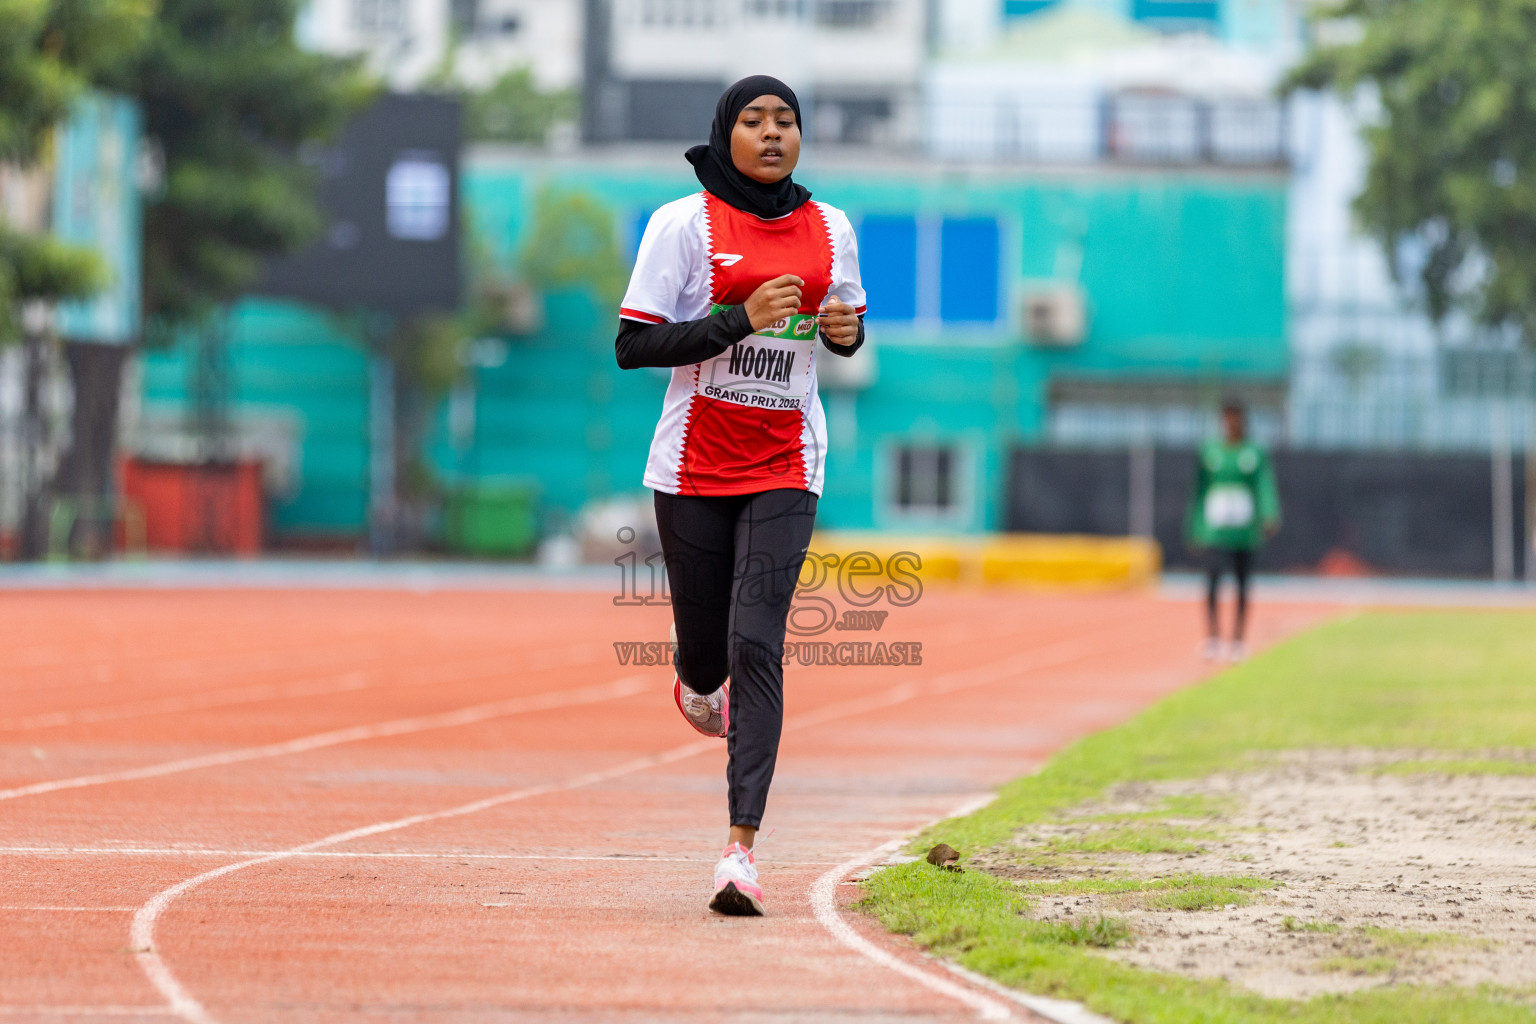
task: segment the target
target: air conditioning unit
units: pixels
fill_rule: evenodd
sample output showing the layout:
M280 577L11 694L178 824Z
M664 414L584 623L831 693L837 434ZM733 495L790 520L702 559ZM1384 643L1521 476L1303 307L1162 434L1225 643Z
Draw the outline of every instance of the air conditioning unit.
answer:
M1088 324L1088 313L1086 297L1082 289L1076 284L1049 282L1026 286L1023 298L1023 322L1026 339L1033 345L1056 347L1070 347L1080 344L1086 336Z
M544 328L544 297L525 281L513 281L502 286L499 297L502 303L503 325L509 333L522 336L535 335Z

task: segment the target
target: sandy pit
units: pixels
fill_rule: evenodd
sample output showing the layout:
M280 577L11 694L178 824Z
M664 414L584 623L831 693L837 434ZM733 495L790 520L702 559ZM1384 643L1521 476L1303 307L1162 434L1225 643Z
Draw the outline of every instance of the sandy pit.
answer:
M971 859L973 866L1029 885L1107 878L1162 879L1187 875L1252 876L1280 884L1252 895L1253 903L1198 910L1149 910L1143 893L1037 895L1034 914L1046 920L1095 920L1101 914L1125 919L1134 937L1104 955L1144 968L1200 978L1221 978L1267 996L1293 998L1393 984L1536 986L1536 776L1392 771L1392 766L1436 760L1432 753L1309 752L1272 759L1258 769L1199 780L1124 786L1054 825L1028 827L1013 844ZM1166 822L1170 846L1195 847L1189 852L1082 852L1080 848L1117 830L1155 828ZM1530 763L1529 751L1488 755Z

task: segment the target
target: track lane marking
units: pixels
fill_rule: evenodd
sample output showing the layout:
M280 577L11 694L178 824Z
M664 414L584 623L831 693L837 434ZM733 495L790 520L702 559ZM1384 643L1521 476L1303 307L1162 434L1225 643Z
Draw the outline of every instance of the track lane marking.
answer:
M258 684L196 694L175 695L81 710L31 713L0 720L0 731L23 731L122 720L128 718L232 706L244 703L345 692L372 687L365 677L373 670L353 670L298 683ZM607 653L607 645L580 643L521 657L519 667L525 670L540 670L586 664L598 660L594 655ZM441 676L448 670L452 682L463 681L461 674L489 664L488 674L505 669L505 655L481 656L430 670L434 677L387 685L416 686L442 681ZM924 643L974 639L985 634L985 627L978 628L972 618L961 618L944 624L937 636ZM271 666L259 666L260 671L269 670Z
M991 803L996 794L989 793L969 800L934 822L856 856L820 876L813 886L809 898L815 918L842 944L870 960L970 1006L985 1020L1009 1020L1013 1016L1008 1007L975 991L978 987L1024 1007L1033 1015L1055 1024L1116 1024L1107 1018L1094 1014L1081 1004L1071 1001L1036 996L1008 988L985 976L943 959L929 956L937 967L968 982L972 988L957 985L936 972L899 958L859 934L839 913L836 891L846 877L862 868L879 865L926 828L943 821L968 815Z
M419 814L342 832L285 850L246 859L196 875L159 892L137 910L130 925L130 946L144 975L166 1000L169 1011L191 1024L218 1024L201 1003L185 989L154 948L155 925L174 900L206 883L244 869L291 858L326 847L444 819L459 817L526 799L581 788L678 761L719 748L719 739L705 739L559 782L519 789L437 812ZM901 703L926 695L940 695L999 681L1022 667L1045 668L1109 650L1123 650L1162 640L1161 635L1118 645L1104 645L1096 628L1091 636L1069 638L991 665L944 674L924 688L908 682L891 688L884 697L848 701L799 716L785 723L785 732L813 727L835 719ZM965 1002L981 997L967 991Z
M470 853L427 851L347 851L317 850L292 855L297 858L437 860L554 861L622 863L639 862L660 862L714 864L715 858L686 857L640 854L577 855L536 853ZM285 854L284 850L262 850L108 847L0 847L0 856L26 857L31 856L98 856L111 855L153 857L224 857L257 858ZM835 862L822 860L776 860L774 864L795 867L827 867ZM119 909L138 910L137 906Z
M367 677L377 671L376 667L329 674L301 682L258 684L192 694L181 694L80 710L35 713L0 720L0 732L15 732L121 720L129 718L212 709L271 700L341 693L376 687ZM506 672L510 656L501 654L432 666L426 677L386 684L377 688L412 687L444 682L462 682ZM537 671L586 664L599 660L594 654L606 652L602 645L579 644L518 659L518 671Z
M481 723L498 718L593 703L636 695L651 687L642 675L631 675L612 682L579 689L506 699L472 706L447 712L350 727L274 743L182 759L119 771L47 781L0 791L0 801L67 790L159 777L203 768L223 766L327 748L345 744Z
M217 767L396 735L471 724L506 715L557 708L636 694L647 688L639 674L606 686L631 685L625 693L607 692L603 686L559 694L512 698L439 714L346 728L261 746L199 756L131 769L36 783L0 791L0 801L67 790L159 777L209 767ZM855 698L806 713L800 725L809 725L841 717L853 711L892 706L926 694L940 694L990 681L1000 676L1052 664L1062 651L1070 658L1104 649L1098 630L1088 636L1076 637L1026 651L1002 662L951 672L925 685L915 681L894 686L884 697ZM541 701L553 702L524 708L520 705ZM517 710L499 711L495 708L518 706ZM576 699L582 693L596 693L593 697ZM1141 641L1149 643L1161 636Z
M60 906L27 905L0 905L0 912L51 912L100 913L135 912L139 909L135 906Z
M463 816L529 798L588 786L720 748L718 739L705 739L622 763L612 768L580 775L564 781L515 790L437 812L419 814L337 833L291 849L244 860L199 874L158 893L136 911L130 927L130 944L136 960L150 982L164 998L171 1013L193 1024L214 1024L214 1017L180 984L154 948L154 927L162 913L175 899L211 880L258 865L274 862L353 840L399 830L419 824Z
M154 715L213 709L264 700L347 692L367 688L366 672L353 671L303 682L284 684L266 684L191 695L159 698L67 712L47 712L0 720L0 732L23 732L80 724L93 724Z
M919 829L850 858L817 878L810 891L808 898L814 917L837 942L875 964L890 970L973 1009L981 1020L1010 1020L1014 1016L1006 1005L956 982L901 959L862 936L839 914L836 894L838 885L850 874L885 860L899 849ZM969 800L937 821L960 816L992 801L993 794Z
M101 1016L114 1017L169 1017L174 1016L165 1006L146 1007L119 1005L87 1006L48 1005L28 1006L0 1005L0 1016L55 1017Z

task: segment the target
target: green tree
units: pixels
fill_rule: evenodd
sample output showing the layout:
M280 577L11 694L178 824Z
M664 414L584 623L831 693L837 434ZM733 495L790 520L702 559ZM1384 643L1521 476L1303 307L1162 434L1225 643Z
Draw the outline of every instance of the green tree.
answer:
M598 304L615 309L626 287L629 272L619 244L613 212L592 195L546 186L540 193L535 203L532 226L522 251L523 272L532 285L544 292L581 287L589 288Z
M551 127L560 121L575 121L579 110L579 97L573 89L545 92L539 89L530 70L524 66L506 72L484 91L468 93L465 130L467 138L477 141L542 144L546 141Z
M1430 314L1438 320L1453 308L1465 308L1487 324L1517 326L1528 342L1536 338L1536 60L1536 0L1348 0L1319 13L1320 26L1347 41L1321 46L1290 76L1287 88L1331 88L1347 99L1373 94L1378 102L1362 133L1370 158L1364 186L1354 205L1357 219L1382 244L1395 274L1417 273ZM1397 255L1406 251L1423 254L1410 269Z
M67 116L71 102L137 46L154 11L154 0L0 0L0 163L27 168L44 155L51 130ZM105 283L104 269L91 252L63 244L46 236L20 232L0 219L0 341L16 337L16 310L27 300L54 301L91 295Z
M154 0L0 0L0 162L46 176L47 167L34 167L46 154L52 131L67 116L71 103L86 89L97 84L139 43L154 11ZM19 311L30 302L53 302L92 295L107 281L104 265L95 252L59 242L44 231L23 232L0 217L0 344L21 337ZM46 483L39 454L46 443L41 398L46 353L46 338L36 327L26 332L21 424L22 458L20 473L24 504L19 540L23 558L41 555Z
M155 29L120 74L121 90L137 97L144 108L146 133L164 152L164 190L148 204L145 221L145 313L168 325L196 324L255 283L267 258L293 252L311 240L322 226L314 198L315 176L302 160L305 144L331 136L372 93L357 61L307 52L298 47L292 34L299 0L163 0Z
M0 162L28 164L36 159L48 133L66 114L73 99L139 42L155 7L154 0L0 0Z
M145 205L143 303L149 338L165 342L182 333L195 341L194 422L208 446L204 454L218 458L227 422L227 381L219 381L227 318L219 314L258 279L267 258L293 252L311 239L323 225L314 200L315 176L303 159L305 144L330 136L370 94L358 62L305 52L292 35L300 0L160 0L155 18L140 32L130 33L94 12L118 4L136 4L148 11L152 0L55 0L54 27L40 29L45 45L65 55L95 39L112 44L99 76L108 89L136 98L143 111L147 143L160 154L164 180ZM109 493L122 353L100 346L70 345L68 354L75 395L74 443L63 459L52 489L85 505L101 505ZM81 550L96 551L105 546L95 522L76 540ZM0 11L9 5L36 0L0 0Z

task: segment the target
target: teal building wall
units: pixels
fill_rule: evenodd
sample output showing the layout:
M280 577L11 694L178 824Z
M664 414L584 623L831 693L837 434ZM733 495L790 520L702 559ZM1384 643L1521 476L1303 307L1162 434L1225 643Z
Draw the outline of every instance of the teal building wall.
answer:
M1044 436L1052 380L1283 380L1288 370L1283 279L1286 180L1280 174L1094 169L1049 174L1038 170L865 165L808 167L798 174L819 198L845 209L859 231L870 296L868 331L878 372L870 387L857 391L822 390L831 435L820 521L826 527L975 531L996 528L1003 518L1004 468L1009 448ZM506 338L506 362L474 371L474 432L467 447L451 445L444 412L428 442L431 460L442 478L531 477L551 516L570 515L591 499L637 491L666 383L663 370L619 371L612 352L618 313L581 288L544 295L544 327L532 336ZM298 422L299 470L295 487L273 502L271 524L277 538L361 532L366 508L368 375L362 347L337 320L291 304L249 299L234 312L234 394L242 410L285 410ZM516 269L541 190L549 188L588 195L610 211L624 251L631 254L651 210L698 188L682 159L647 162L541 157L490 151L472 153L463 165L462 206L475 249L506 269ZM891 502L896 447L924 443L950 444L959 455L960 503L943 519L913 520ZM1085 342L1065 351L1026 345L1019 318L1022 294L1031 282L1065 277L1081 282L1093 313ZM145 357L145 407L173 407L185 399L186 360L174 350Z
M1282 175L1090 170L1070 175L985 169L809 167L800 175L818 197L847 211L856 227L914 221L921 252L914 261L916 301L902 299L902 288L870 279L869 335L878 369L873 385L856 393L823 389L830 437L821 524L839 528L991 530L1002 521L1004 458L1012 445L1042 438L1052 379L1284 380L1288 365L1283 292L1285 184ZM539 478L551 505L570 510L591 497L637 490L665 386L664 372L617 370L611 349L617 311L596 309L584 294L549 296L545 328L536 337L514 340L505 366L480 372L475 470L488 475L525 474ZM485 155L466 164L464 194L472 229L499 260L514 261L541 188L550 187L593 195L611 210L630 253L651 209L698 188L687 169ZM952 444L961 455L962 506L941 520L911 521L891 503L893 448L906 443ZM1091 326L1084 344L1064 351L1025 345L1019 307L1028 282L1057 278L1074 267L1090 300ZM990 266L950 268L951 258L921 239L942 238L948 224L995 224L997 258ZM950 276L963 297L968 272L993 275L994 312L975 320L949 315ZM861 231L861 258L867 267L891 261ZM882 296L913 305L894 319L881 306Z
M1023 19L1068 5L1089 8L1171 31L1204 31L1237 45L1264 50L1287 45L1296 41L1299 25L1298 13L1287 0L999 0L1005 20Z
M365 526L369 453L367 356L345 322L297 304L250 298L236 306L229 325L229 369L237 424L267 418L281 423L292 436L291 479L285 489L268 497L268 528L278 538L328 541L357 537ZM192 363L190 341L183 337L175 347L149 350L142 355L141 400L146 413L175 417L186 415Z

